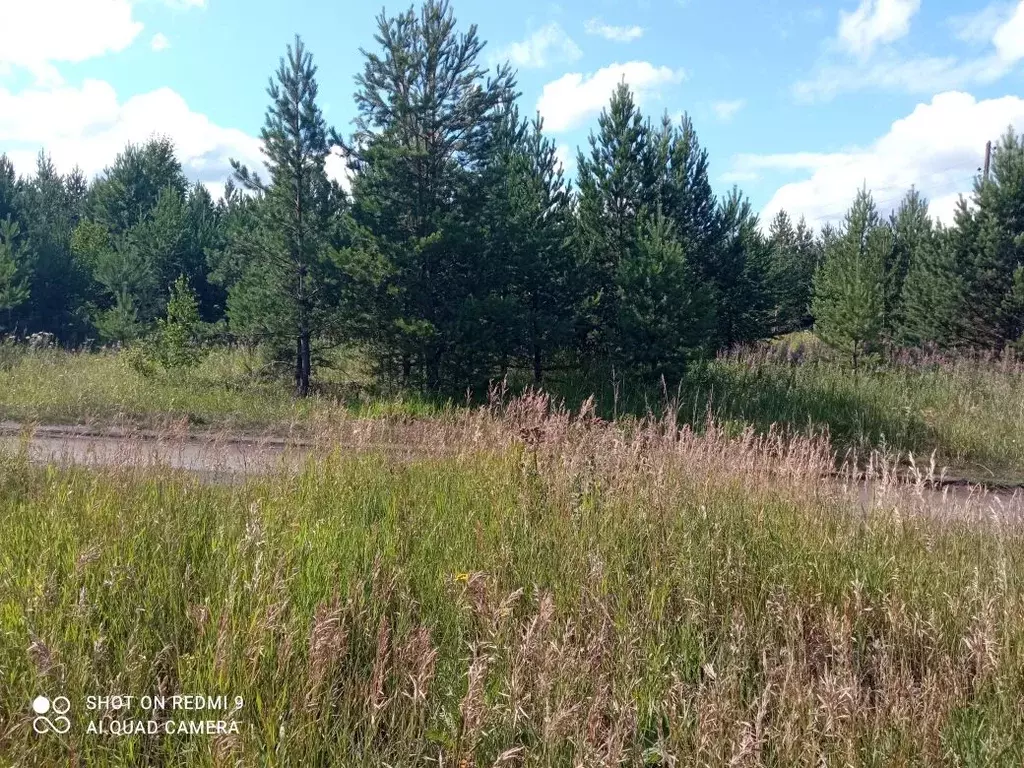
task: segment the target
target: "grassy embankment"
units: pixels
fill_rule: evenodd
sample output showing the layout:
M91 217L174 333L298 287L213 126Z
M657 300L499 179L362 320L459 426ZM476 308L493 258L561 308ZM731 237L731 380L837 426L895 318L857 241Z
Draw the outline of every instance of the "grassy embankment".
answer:
M1018 481L1024 478L1024 366L1003 362L934 359L913 364L892 364L856 375L828 361L812 348L798 363L779 353L750 352L695 367L683 382L666 393L625 384L596 386L553 381L552 390L575 408L593 392L600 416L662 412L667 403L678 409L680 419L701 426L710 414L736 432L751 424L762 433L773 425L805 435L827 432L840 453L851 449L864 455L873 449L915 454L919 462L935 452L940 465L948 465L954 474L981 481ZM329 372L319 395L304 402L292 399L287 382L262 374L254 357L225 350L214 351L198 368L185 372L144 377L113 353L71 354L51 350L32 353L11 353L0 367L0 419L41 423L114 423L161 427L184 424L196 428L284 433L319 432L324 425L355 417L450 417L456 406L411 396L380 393L356 367Z
M544 415L543 402L516 402L504 417L479 414L449 439L456 458L395 465L378 456L337 456L309 466L301 477L266 477L235 487L208 486L162 471L35 469L15 457L0 464L0 759L4 765L245 765L445 766L695 765L1020 765L1024 757L1024 536L1021 529L983 520L967 523L913 515L913 497L884 498L865 515L819 479L834 458L825 442L650 426L626 435L611 427ZM87 736L84 695L179 693L244 696L241 733L233 736ZM39 693L71 698L73 729L64 737L32 734L28 702Z

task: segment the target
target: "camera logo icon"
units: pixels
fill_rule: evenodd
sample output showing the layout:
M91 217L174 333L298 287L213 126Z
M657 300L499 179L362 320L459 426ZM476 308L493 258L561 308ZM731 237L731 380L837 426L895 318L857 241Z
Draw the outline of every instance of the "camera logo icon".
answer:
M64 696L59 696L51 700L44 696L38 696L32 702L32 709L36 715L32 722L34 732L41 734L51 732L62 735L67 733L71 726L70 720L66 715L70 709L70 700ZM52 713L53 717L47 717Z

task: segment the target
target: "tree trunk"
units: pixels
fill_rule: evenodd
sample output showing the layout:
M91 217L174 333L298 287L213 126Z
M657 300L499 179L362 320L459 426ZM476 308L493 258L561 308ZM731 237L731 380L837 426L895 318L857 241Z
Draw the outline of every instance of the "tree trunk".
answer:
M298 295L299 315L299 328L296 367L296 396L303 398L309 394L311 362L310 347L310 311L307 303L305 279L306 275L306 268L303 264L299 269Z
M308 327L303 329L300 337L299 354L300 358L299 363L300 367L297 393L299 397L305 397L309 395L311 368L310 333Z
M538 386L541 384L543 375L542 362L542 356L537 318L538 309L536 292L531 295L531 308L532 312L531 323L531 339L533 358L533 372L534 384Z

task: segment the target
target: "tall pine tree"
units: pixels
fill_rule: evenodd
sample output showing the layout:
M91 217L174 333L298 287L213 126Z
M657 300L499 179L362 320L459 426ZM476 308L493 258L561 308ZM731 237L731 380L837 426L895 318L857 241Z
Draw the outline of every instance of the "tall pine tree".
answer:
M552 141L543 135L540 117L529 124L519 121L518 110L512 109L496 135L495 155L486 172L488 252L482 277L496 287L496 321L503 332L498 335L501 354L524 362L531 371L534 384L540 384L555 355L572 344L575 315L576 277L570 243L571 228L570 191Z
M249 258L240 281L232 287L228 302L230 321L239 332L273 343L277 351L287 350L290 342L296 395L304 398L310 390L314 342L327 335L336 322L335 290L331 287L338 279L336 264L332 257L332 226L344 194L326 178L325 163L330 150L329 131L317 101L316 66L301 40L297 36L266 90L271 100L261 135L267 175L266 181L236 161L232 162L238 182L259 197L256 231L242 234L236 247Z
M18 248L19 225L9 216L0 221L0 332L13 333L16 329L14 311L26 302L30 295L29 286L24 263Z
M612 364L621 363L623 358L623 340L618 332L620 292L617 280L622 271L621 262L634 256L644 219L658 211L655 157L652 147L650 127L644 120L627 85L622 82L613 92L609 105L598 118L598 130L589 137L590 152L587 156L581 151L577 159L579 189L576 240L585 289L581 316L585 347L601 361Z
M768 243L770 254L767 280L771 299L770 321L772 335L789 333L811 327L813 320L810 310L814 273L820 260L820 249L812 232L802 217L794 228L789 215L781 209L773 219L769 227Z
M975 185L974 200L977 209L972 222L975 226L974 246L961 265L964 299L963 312L965 341L973 346L999 350L1020 338L1024 317L1015 287L1015 274L1024 262L1024 138L1009 129L994 150L990 176L987 180L979 178Z
M354 219L364 236L364 251L382 264L370 307L376 323L366 325L366 341L383 368L397 368L405 385L416 383L429 390L457 390L485 374L493 346L493 332L487 329L494 286L479 277L488 271L482 264L483 210L486 200L479 178L506 107L515 101L515 81L508 66L500 66L491 74L480 65L484 45L473 25L461 33L447 1L427 0L419 10L377 19L379 52L365 52L364 70L357 78L356 131L347 148L353 164Z
M884 329L886 338L891 341L899 337L905 324L904 288L911 265L918 257L919 252L929 247L933 231L933 224L928 212L928 201L913 187L905 196L890 218L890 227L893 233L893 247L886 269L886 287Z
M815 275L812 311L815 318L815 330L826 343L849 358L856 372L862 359L878 350L882 339L884 321L886 265L891 258L892 246L892 233L880 219L871 196L866 190L860 190L846 217L842 232L827 244L822 262Z

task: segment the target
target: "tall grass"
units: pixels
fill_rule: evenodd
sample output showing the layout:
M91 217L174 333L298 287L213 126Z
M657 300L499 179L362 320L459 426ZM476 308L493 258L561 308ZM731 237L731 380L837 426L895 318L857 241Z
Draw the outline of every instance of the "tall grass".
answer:
M449 411L451 406L406 394L376 395L360 378L342 387L344 371L322 379L320 390L307 400L293 398L286 376L268 366L258 353L220 348L211 351L196 368L145 375L128 364L124 355L115 351L70 352L54 349L8 351L6 360L0 359L0 419L55 424L101 423L162 428L179 423L200 428L281 432L303 431L312 421L363 415L371 417L435 417Z
M231 487L205 485L165 470L37 470L15 455L0 467L0 762L14 765L523 765L1019 765L1024 758L1024 640L1022 530L1017 523L989 515L986 500L968 500L956 515L928 516L927 497L882 485L869 509L820 477L835 461L826 441L709 427L699 434L670 420L619 426L551 410L545 398L530 396L469 418L445 434L449 457L398 463L378 454L324 456L297 475L272 476ZM177 693L244 696L238 736L85 736L85 695ZM40 693L70 697L74 727L65 737L33 734L28 703Z
M877 448L925 456L935 452L940 463L975 481L1024 481L1024 366L1013 361L962 357L897 358L856 375L803 340L790 348L779 345L742 350L693 367L682 381L659 386L596 375L586 381L552 379L549 390L574 409L593 397L597 413L606 419L641 416L674 408L681 420L701 428L708 418L738 433L750 424L763 434L775 426L807 435L827 434L837 448L864 456ZM342 357L334 369L324 369L316 397L301 401L293 399L286 377L269 374L258 357L242 350L214 350L197 369L145 376L130 367L117 353L18 352L0 364L0 419L55 423L99 422L164 427L169 425L278 433L318 433L320 424L358 417L395 419L450 418L456 408L452 402L383 389Z

